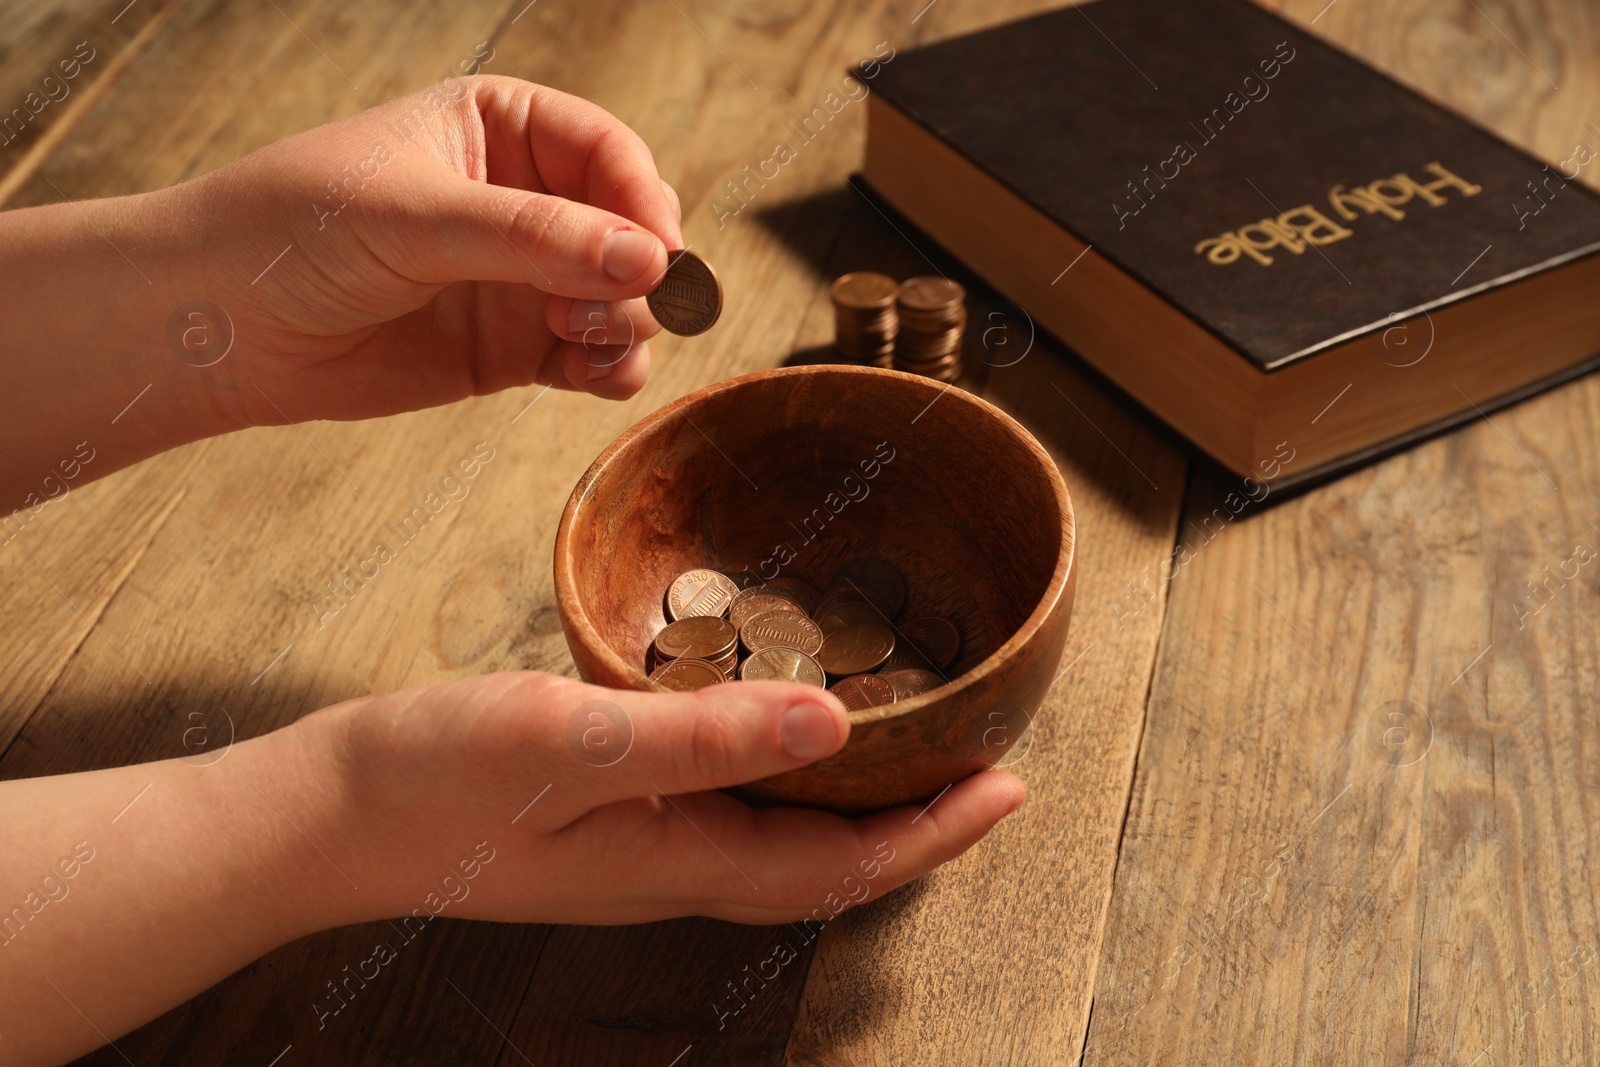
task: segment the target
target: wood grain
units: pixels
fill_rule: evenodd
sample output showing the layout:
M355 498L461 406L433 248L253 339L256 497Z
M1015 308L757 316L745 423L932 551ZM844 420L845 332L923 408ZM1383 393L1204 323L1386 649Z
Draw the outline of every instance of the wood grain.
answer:
M849 913L823 936L787 1060L796 1065L1055 1063L1081 1042L1110 877L1142 720L1142 698L1164 610L1159 590L1146 600L1130 592L1122 576L1155 570L1171 546L1186 461L1100 385L1069 369L1042 346L1013 367L992 370L987 395L1020 417L1052 452L1071 488L1082 534L1078 601L1063 674L1016 754L1006 760L1029 786L1028 804L967 855L885 900Z
M79 117L91 109L174 14L181 0L147 0L142 4L117 0L52 0L13 9L0 27L0 206L30 177L40 162L52 155Z
M1221 524L1206 522L1229 485L1197 479L1179 532L1194 554L1172 586L1083 1062L1558 1064L1595 1057L1597 899L1586 867L1596 834L1584 757L1600 740L1590 706L1597 680L1596 571L1577 562L1596 546L1595 438L1600 386L1591 376L1311 493ZM1583 123L1600 99L1600 73L1581 61L1598 43L1592 14L1567 6L1392 3L1382 21L1348 3L1326 11L1315 29L1553 162L1569 157L1577 140L1600 145ZM1304 22L1323 7L1291 5Z
M958 862L829 926L819 939L698 919L602 930L440 922L322 1027L312 1006L328 982L394 932L386 923L328 932L284 947L118 1043L136 1063L319 1062L890 1065L1100 1061L1387 1062L1592 1062L1600 927L1588 870L1597 647L1594 566L1535 601L1524 586L1600 540L1600 385L1583 380L1308 495L1216 519L1225 484L1191 473L1184 453L1127 400L1042 340L1015 366L972 366L966 381L1033 428L1068 480L1081 533L1077 603L1064 674L1011 761L1032 790L1029 805ZM646 411L721 377L814 356L830 335L826 281L848 269L965 274L845 182L861 154L861 105L852 102L770 182L728 189L882 41L901 49L1045 6L940 4L466 3L234 5L190 0L39 158L12 205L167 186L283 136L431 82L491 39L490 72L526 77L595 99L641 131L685 203L685 235L728 285L728 311L705 339L658 343L654 383L623 405L528 389L379 422L262 429L169 454L50 505L0 551L6 597L4 775L46 774L181 754L191 714L251 737L343 697L515 666L571 672L549 575L556 516L589 460ZM1551 160L1600 141L1594 15L1572 3L1318 2L1292 6L1300 21ZM495 453L469 490L348 603L331 612L324 584L481 441ZM719 1016L716 998L787 938L799 955L739 1013ZM13 38L43 42L102 9L63 5ZM1190 550L1169 582L1176 542Z

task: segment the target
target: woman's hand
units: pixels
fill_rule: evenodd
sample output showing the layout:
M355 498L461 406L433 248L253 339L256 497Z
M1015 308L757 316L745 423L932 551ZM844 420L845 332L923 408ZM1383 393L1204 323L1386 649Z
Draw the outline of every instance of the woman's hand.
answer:
M389 415L537 382L618 400L639 391L649 372L648 338L659 330L642 299L662 279L670 250L682 247L679 204L638 136L595 104L511 78L456 78L338 122L277 142L216 171L168 189L111 199L66 202L0 213L0 283L15 309L0 337L0 508L38 507L75 476L87 482L176 445L254 425Z
M214 379L223 410L243 424L382 416L533 382L585 390L606 398L626 398L642 387L649 370L647 339L659 331L642 298L661 281L671 249L682 247L678 198L659 176L648 148L631 130L595 104L520 80L489 76L451 80L346 119L281 141L170 192L198 211L191 230L208 273L199 289L231 317L236 344Z
M848 735L848 718L832 693L796 683L733 683L686 693L618 692L550 675L525 672L492 675L347 703L313 715L292 728L328 738L344 769L333 856L357 884L375 887L373 919L447 907L449 915L511 921L617 924L693 914L772 924L831 913L910 881L965 850L1024 800L1021 782L1005 772L986 772L958 784L919 817L920 804L858 819L793 808L754 809L718 789L799 767L839 750ZM333 878L327 892L349 888ZM467 895L450 903L452 887Z
M613 924L699 914L752 923L830 919L847 907L881 895L964 851L1024 799L1022 783L1004 771L986 771L953 786L928 807L903 807L855 820L812 810L752 808L716 789L798 767L838 750L848 733L845 712L827 691L795 684L734 682L690 693L617 692L535 673L506 673L343 703L213 755L0 783L0 900L14 905L0 934L0 1000L8 1005L7 1062L61 1062L122 1035L286 942L329 927L388 917L410 931L436 917Z

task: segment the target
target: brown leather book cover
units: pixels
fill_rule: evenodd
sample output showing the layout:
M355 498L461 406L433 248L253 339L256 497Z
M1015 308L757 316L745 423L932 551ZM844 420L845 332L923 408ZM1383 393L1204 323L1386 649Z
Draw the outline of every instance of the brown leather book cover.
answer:
M1425 311L1437 309L1600 250L1600 197L1569 178L1594 158L1586 145L1550 167L1284 20L1243 0L1097 0L914 50L877 69L872 91L1266 372Z

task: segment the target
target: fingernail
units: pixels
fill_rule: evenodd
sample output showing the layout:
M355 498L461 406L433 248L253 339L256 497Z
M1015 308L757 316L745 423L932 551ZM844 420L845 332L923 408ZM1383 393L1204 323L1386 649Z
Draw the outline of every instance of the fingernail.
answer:
M605 343L608 320L608 308L604 302L594 301L574 301L569 318L569 332L577 335L585 343Z
M834 713L823 705L808 702L793 706L785 714L782 726L782 740L785 751L793 758L811 760L830 754L838 747L838 730Z
M638 230L617 230L609 234L604 241L602 251L602 263L606 274L617 282L632 282L653 264L656 250L660 243L653 235Z
M586 345L583 356L588 369L585 379L586 384L598 381L609 376L615 367L628 358L640 346L636 345Z

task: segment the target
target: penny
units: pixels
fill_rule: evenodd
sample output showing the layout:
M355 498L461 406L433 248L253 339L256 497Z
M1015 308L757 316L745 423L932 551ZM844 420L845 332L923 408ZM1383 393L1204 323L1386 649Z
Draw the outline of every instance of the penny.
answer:
M716 275L708 263L686 249L669 252L669 265L659 285L646 298L650 312L663 328L676 335L691 336L703 333L717 321L722 307L722 292Z
M886 622L887 616L885 611L864 599L834 600L827 608L819 608L815 619L825 635L850 625L871 624L881 624Z
M941 277L917 277L902 284L895 307L899 328L895 337L892 362L893 368L949 382L960 376L962 368L961 354L967 326L964 289L960 284Z
M856 272L837 278L831 289L836 328L835 347L839 355L849 362L886 368L891 365L895 349L895 337L898 329L897 300L899 286L894 278L874 272Z
M944 311L965 299L965 289L960 284L944 277L920 276L909 279L898 288L897 301L902 310L934 312Z
M889 563L878 559L866 559L852 562L841 568L834 580L834 585L856 590L864 588L877 593L884 602L886 611L890 618L896 617L904 606L906 598L906 583L899 571Z
M670 623L655 638L654 647L659 657L664 660L691 658L718 660L737 648L737 633L732 624L721 618L705 616L694 616Z
M805 608L794 599L762 586L753 586L738 592L732 599L727 616L736 628L741 628L753 616L771 610L783 610L802 615L808 614Z
M908 621L900 626L900 633L932 662L940 670L948 668L956 659L961 644L959 631L953 623L941 617L927 616Z
M898 642L895 649L885 662L882 669L885 673L908 669L925 670L931 672L935 670L935 666L924 654L908 641Z
M827 636L817 656L819 662L828 673L835 676L853 675L871 671L883 664L893 650L895 643L893 632L887 625L873 624L860 624L840 628Z
M824 671L812 656L793 648L781 647L768 647L752 653L739 669L739 679L749 681L770 680L799 682L820 687L826 684Z
M717 666L703 659L675 659L651 672L650 680L670 690L687 691L725 682L727 678Z
M666 599L666 609L669 619L678 620L693 616L707 616L718 617L725 614L737 588L732 581L718 571L703 568L683 572L670 584Z
M820 618L842 603L859 603L868 604L876 608L885 620L889 617L888 604L884 597L871 587L858 584L854 586L838 586L831 589L824 595L813 613L813 617Z
M836 305L855 310L879 310L894 306L902 287L891 277L877 272L852 272L837 278L831 288L831 296Z
M753 616L739 629L739 636L746 649L754 653L766 648L777 647L791 648L815 656L824 644L824 635L816 623L799 613L780 609L767 611Z
M724 572L734 583L737 588L741 590L764 584L758 574L746 567L738 571Z
M855 711L895 703L896 695L892 684L880 676L869 674L858 674L844 678L828 688L839 697L847 711Z
M884 672L877 676L889 681L895 693L896 701L902 701L929 691L945 684L945 679L933 672L919 669L902 669Z
M763 591L788 597L799 604L809 617L821 600L821 592L809 582L795 577L782 576L763 583Z

